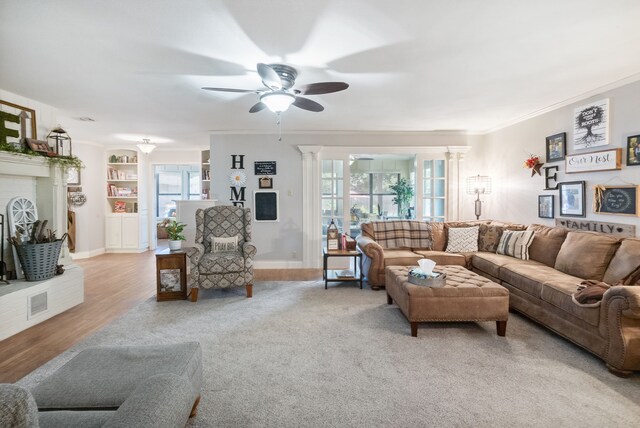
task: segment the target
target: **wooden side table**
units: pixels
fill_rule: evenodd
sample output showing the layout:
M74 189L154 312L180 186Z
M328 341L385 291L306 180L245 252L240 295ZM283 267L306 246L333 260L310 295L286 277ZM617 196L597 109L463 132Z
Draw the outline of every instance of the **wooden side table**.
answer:
M326 290L329 282L359 282L361 290L363 287L363 280L364 276L362 270L362 254L356 250L329 250L325 248L323 250L323 279L325 282L325 288ZM331 257L348 257L353 258L354 264L354 269L353 276L340 276L340 270L336 270L328 269L328 259Z
M157 301L178 300L185 300L187 297L187 270L186 253L184 250L172 251L165 249L156 253L157 292Z

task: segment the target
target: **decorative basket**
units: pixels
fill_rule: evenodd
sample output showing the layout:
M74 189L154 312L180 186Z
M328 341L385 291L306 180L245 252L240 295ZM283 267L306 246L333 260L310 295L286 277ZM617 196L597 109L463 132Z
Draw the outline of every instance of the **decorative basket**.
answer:
M57 264L64 238L48 243L41 243L31 244L25 243L15 247L27 281L40 281L49 279L55 276Z

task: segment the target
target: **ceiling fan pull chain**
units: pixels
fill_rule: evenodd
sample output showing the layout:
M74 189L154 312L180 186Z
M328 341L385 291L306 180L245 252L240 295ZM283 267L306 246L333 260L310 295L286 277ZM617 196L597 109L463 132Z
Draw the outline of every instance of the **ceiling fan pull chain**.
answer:
M282 133L281 116L281 112L277 112L277 123L279 131L279 136L278 141L281 142L282 140Z

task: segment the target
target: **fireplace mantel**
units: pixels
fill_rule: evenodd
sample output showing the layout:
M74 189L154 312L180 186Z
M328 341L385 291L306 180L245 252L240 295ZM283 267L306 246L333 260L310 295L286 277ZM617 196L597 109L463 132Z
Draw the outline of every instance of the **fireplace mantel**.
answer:
M33 177L49 177L51 168L47 159L40 156L32 156L23 154L0 151L0 175L26 176Z

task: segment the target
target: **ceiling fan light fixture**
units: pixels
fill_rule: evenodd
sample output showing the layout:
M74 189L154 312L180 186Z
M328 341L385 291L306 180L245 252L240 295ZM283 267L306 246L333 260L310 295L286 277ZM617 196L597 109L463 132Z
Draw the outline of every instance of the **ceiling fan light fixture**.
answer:
M260 97L260 101L266 105L272 112L278 113L286 111L289 107L295 100L295 96L286 92L277 91L279 92L271 92L264 94Z
M137 144L137 146L143 153L148 154L152 152L156 147L156 145L152 144L151 144L149 139L142 139L143 143L141 143Z

